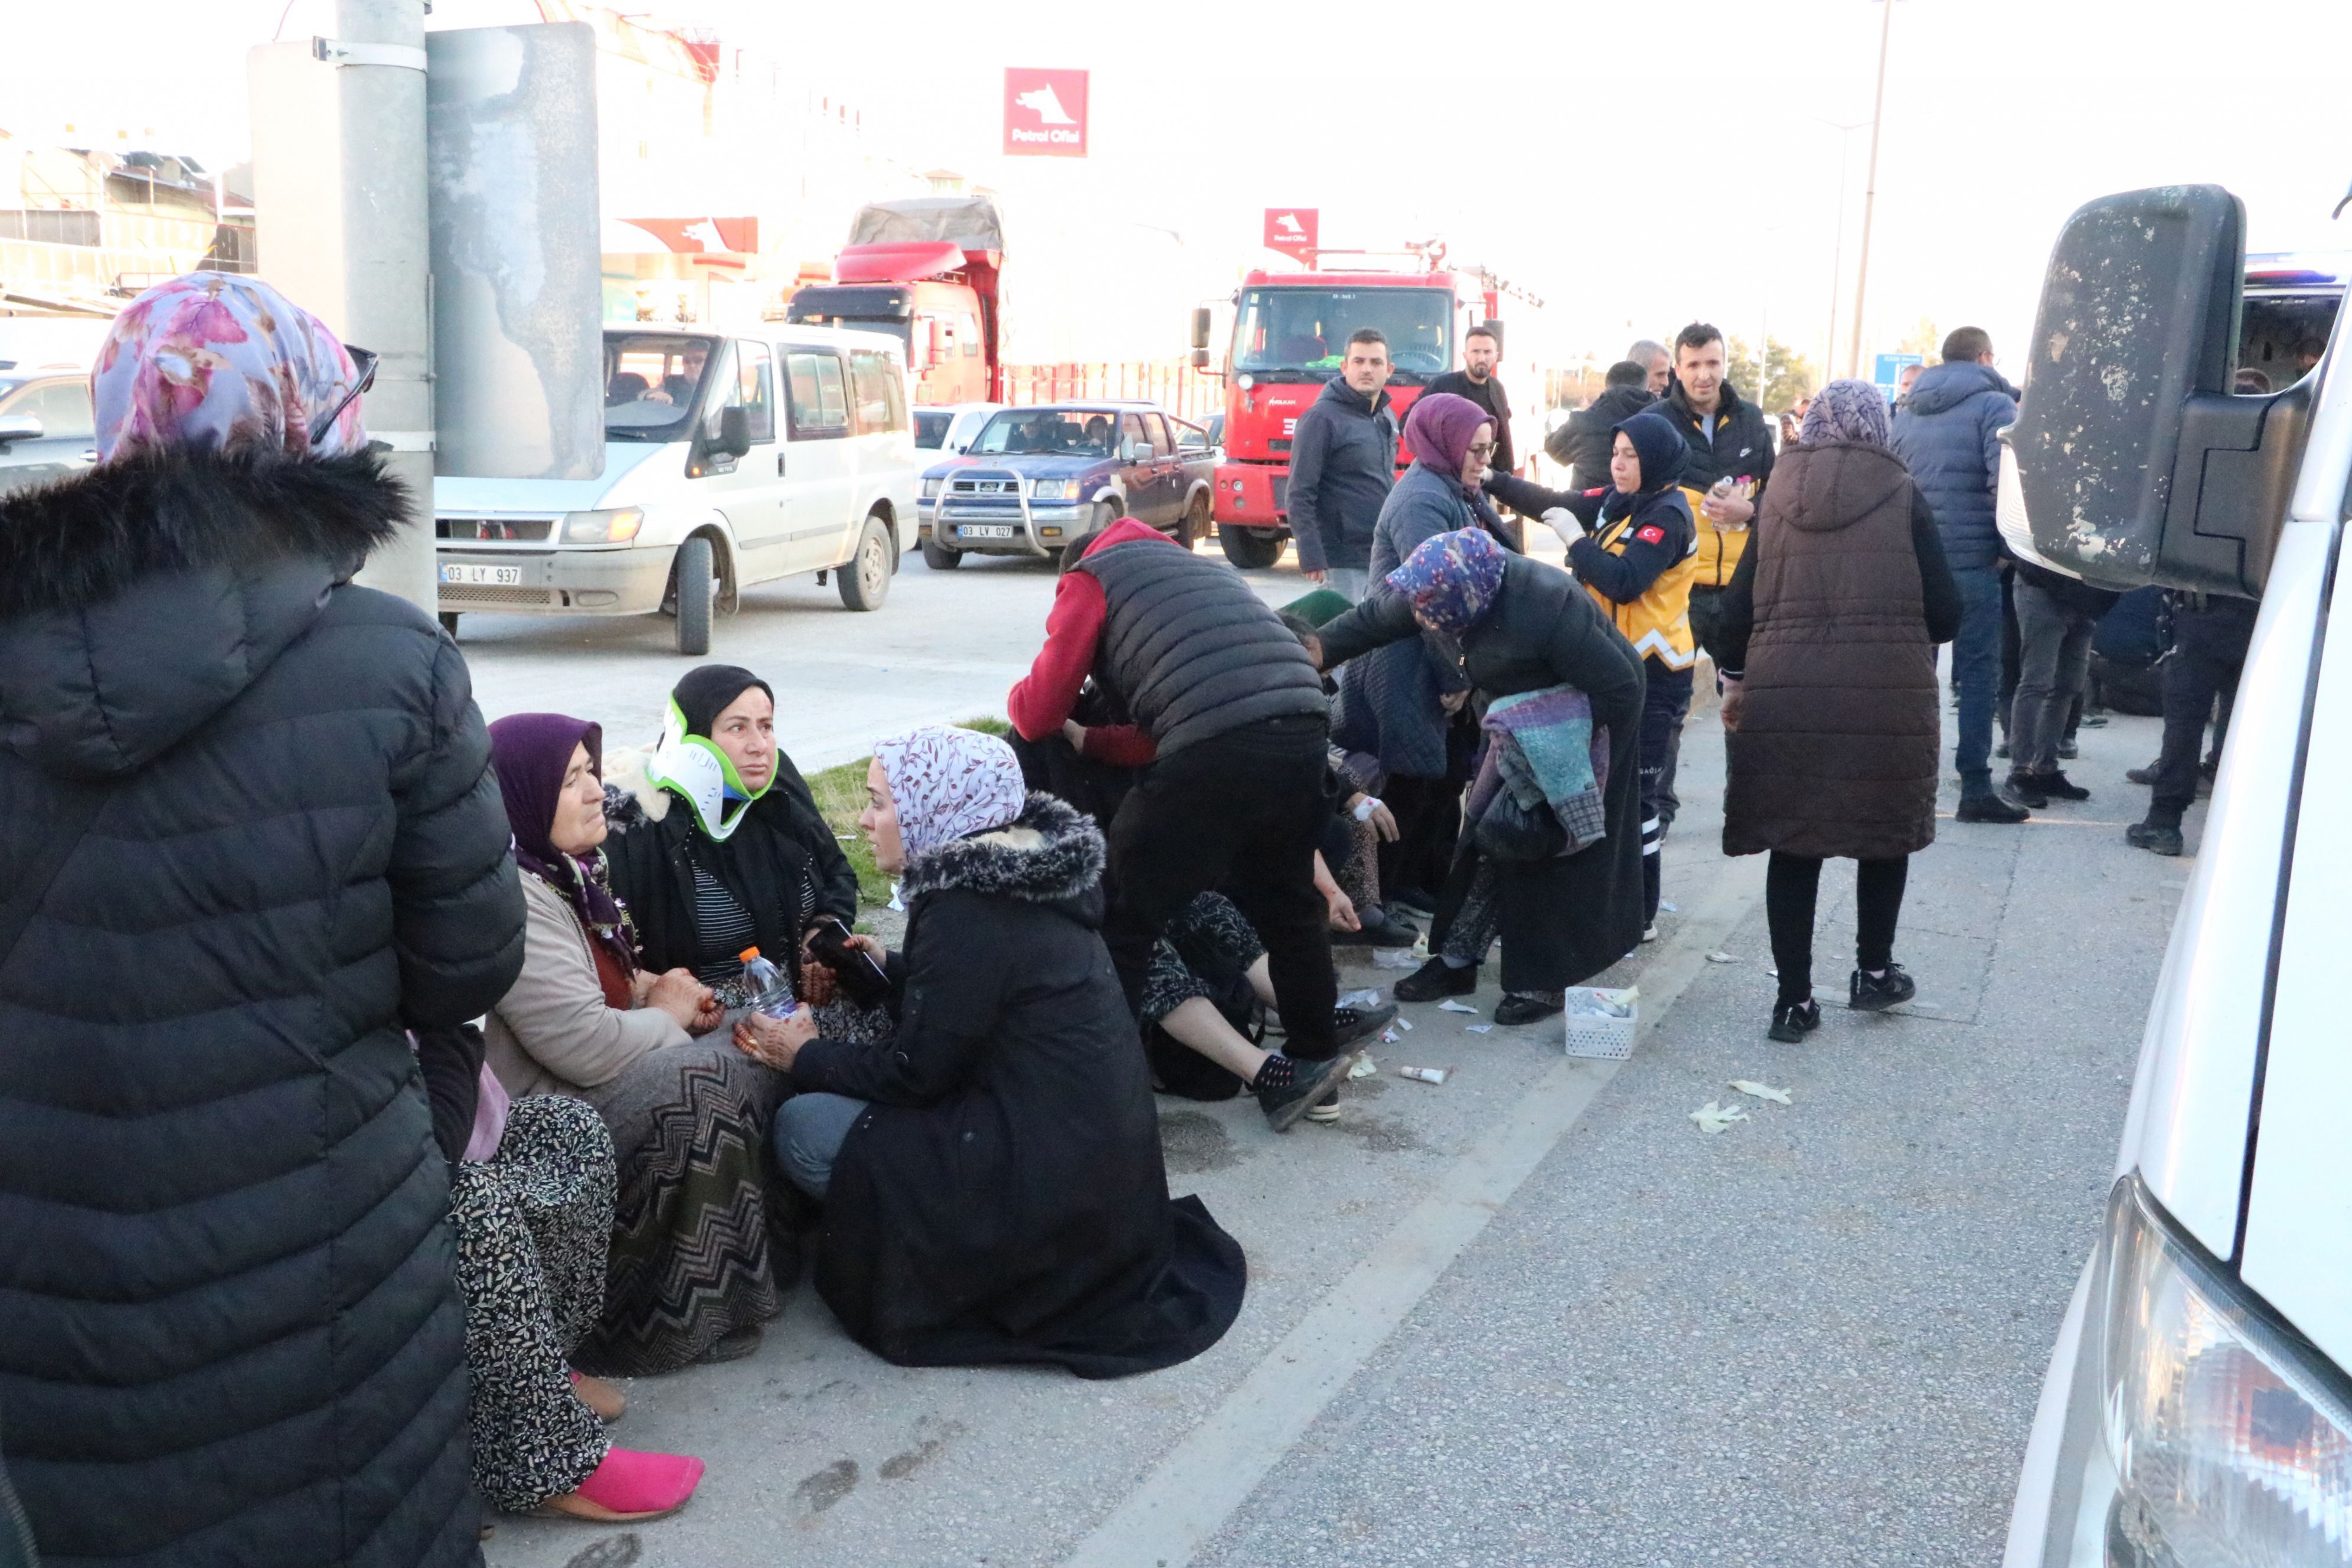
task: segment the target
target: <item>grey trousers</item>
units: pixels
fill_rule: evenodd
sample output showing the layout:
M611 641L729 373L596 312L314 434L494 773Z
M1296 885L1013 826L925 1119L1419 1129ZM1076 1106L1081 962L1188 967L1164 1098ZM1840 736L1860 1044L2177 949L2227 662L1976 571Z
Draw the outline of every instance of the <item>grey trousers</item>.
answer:
M2040 586L2021 579L2014 585L2013 597L2020 635L2020 674L2011 710L2011 772L2045 774L2058 768L2057 745L2064 735L2071 707L2085 684L2094 623L2087 614L2067 608Z
M828 1191L831 1173L848 1132L869 1106L869 1102L832 1093L812 1092L798 1094L777 1109L772 1132L772 1144L779 1170L796 1188L821 1201Z

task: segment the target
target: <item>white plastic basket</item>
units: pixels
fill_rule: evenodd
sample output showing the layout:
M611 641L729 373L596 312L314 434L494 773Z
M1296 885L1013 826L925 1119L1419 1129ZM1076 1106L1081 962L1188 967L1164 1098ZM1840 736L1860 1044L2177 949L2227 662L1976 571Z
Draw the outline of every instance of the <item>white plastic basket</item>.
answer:
M1628 992L1606 988L1586 987L1567 990L1568 1009L1565 1017L1565 1051L1570 1057L1620 1061L1630 1058L1639 1021L1638 1002L1633 1005L1627 1016L1580 1014L1574 1007L1580 994L1622 1004L1629 999Z

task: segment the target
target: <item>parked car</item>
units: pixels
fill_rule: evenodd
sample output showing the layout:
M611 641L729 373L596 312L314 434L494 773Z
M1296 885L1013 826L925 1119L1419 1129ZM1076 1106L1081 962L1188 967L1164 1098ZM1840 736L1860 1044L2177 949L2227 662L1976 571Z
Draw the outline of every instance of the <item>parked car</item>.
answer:
M905 523L914 511L916 464L902 353L893 340L871 332L774 324L743 334L614 327L604 332L605 466L594 480L440 478L434 484L440 612L452 632L464 612L675 616L677 651L697 656L709 650L712 608L732 611L743 588L794 574L836 573L843 605L862 612L880 608L898 563Z
M2103 1229L2065 1311L2026 1449L2004 1556L2005 1568L2164 1568L2346 1563L2352 1512L2352 1176L2342 1111L2352 1097L2339 973L2352 943L2352 821L2336 795L2352 766L2352 575L2342 520L2352 466L2352 376L2346 375L2341 279L2293 319L2242 255L2243 208L2219 186L2177 185L2102 198L2075 213L2054 247L2031 349L2032 377L2011 437L2016 483L2002 521L2057 567L2113 586L2155 585L2260 601L2217 781L2146 1022ZM2250 357L2270 391L2238 393Z
M33 486L78 472L95 464L94 423L87 374L77 372L61 374L0 374L0 492Z
M925 470L918 512L922 554L935 569L953 568L966 553L1047 557L1128 516L1150 524L1189 546L1209 534L1216 454L1204 431L1146 402L1072 402L1003 409L993 415L964 454Z
M970 403L935 406L918 406L913 413L915 444L922 462L963 453L988 420L1003 405L992 403Z

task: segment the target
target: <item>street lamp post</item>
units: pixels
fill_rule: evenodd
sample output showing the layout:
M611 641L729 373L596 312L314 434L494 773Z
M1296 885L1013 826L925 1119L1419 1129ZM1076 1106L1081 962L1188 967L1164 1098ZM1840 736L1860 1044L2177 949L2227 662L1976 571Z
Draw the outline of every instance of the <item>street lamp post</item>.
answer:
M1858 377L1864 318L1868 264L1874 208L1875 183L1883 118L1887 55L1894 0L1876 0L1885 6L1872 126L1872 138L1865 193L1865 204L1859 254L1854 318L1847 373L1850 378Z
M1816 121L1840 132L1841 174L1836 210L1832 279L1832 302L1828 315L1829 325L1822 367L1825 378L1834 374L1840 299L1842 289L1843 217L1846 209L1851 162L1848 138L1853 131L1875 123L1872 120L1842 124L1814 116Z

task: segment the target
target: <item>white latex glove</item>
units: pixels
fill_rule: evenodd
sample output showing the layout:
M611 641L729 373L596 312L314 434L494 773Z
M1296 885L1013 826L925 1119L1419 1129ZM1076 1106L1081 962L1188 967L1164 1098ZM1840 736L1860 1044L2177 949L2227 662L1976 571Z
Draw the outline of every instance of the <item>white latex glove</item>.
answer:
M1570 546L1579 540L1586 536L1586 529L1573 512L1565 508L1552 508L1542 512L1540 521L1559 537L1564 546Z

